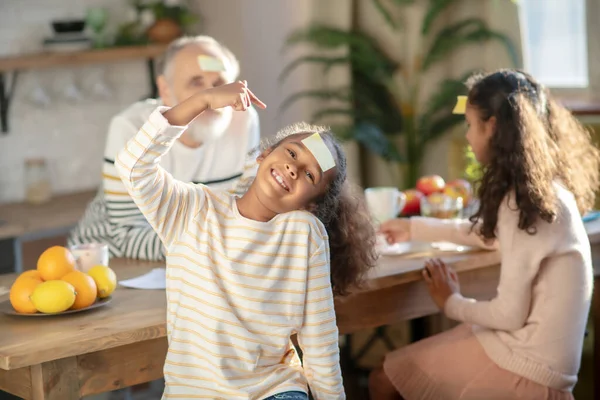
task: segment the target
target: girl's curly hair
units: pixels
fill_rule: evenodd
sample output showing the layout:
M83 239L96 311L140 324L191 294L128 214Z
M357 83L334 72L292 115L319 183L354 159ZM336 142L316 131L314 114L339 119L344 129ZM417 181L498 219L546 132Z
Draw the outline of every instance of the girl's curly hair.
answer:
M334 294L345 296L351 288L361 286L368 270L376 265L377 255L375 250L376 234L372 221L364 200L357 187L347 182L347 169L345 153L331 130L323 126L312 125L305 123L297 123L280 130L276 135L263 141L261 145L261 151L277 147L283 140L295 135L310 133L319 133L323 139L333 148L335 153L337 174L322 197L316 200L316 207L312 212L324 225L328 233L331 258L331 281Z
M574 195L580 212L584 213L592 208L600 181L600 152L593 144L589 133L571 114L552 97L549 91L526 72L505 69L486 75L475 75L466 82L469 89L468 104L476 109L483 122L495 116L496 122L495 131L489 143L489 162L484 168L478 191L481 206L471 218L472 223L481 222L481 235L488 240L494 238L499 206L507 194L513 190L519 213L519 229L535 235L537 218L552 223L557 215L557 203L553 181L558 180Z

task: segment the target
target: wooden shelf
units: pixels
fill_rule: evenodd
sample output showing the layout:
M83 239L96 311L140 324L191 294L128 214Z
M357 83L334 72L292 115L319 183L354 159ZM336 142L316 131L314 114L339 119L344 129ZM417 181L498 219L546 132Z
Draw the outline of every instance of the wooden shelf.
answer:
M596 116L600 115L600 100L591 98L559 98L559 101L576 116Z
M151 90L150 97L157 97L157 90L154 78L155 73L154 58L163 54L167 46L162 44L150 44L152 45L119 47L78 51L46 52L6 57L0 58L0 127L3 133L8 131L8 115L9 107L15 88L18 75L20 71L25 70L67 66L77 66L91 64L113 63L137 59L146 59ZM9 74L11 74L10 87L5 76Z
M0 72L5 72L28 69L37 69L61 66L71 66L100 63L106 63L137 59L147 59L156 57L162 54L166 50L166 45L150 45L146 46L117 47L104 49L97 49L81 51L63 52L45 52L0 58Z

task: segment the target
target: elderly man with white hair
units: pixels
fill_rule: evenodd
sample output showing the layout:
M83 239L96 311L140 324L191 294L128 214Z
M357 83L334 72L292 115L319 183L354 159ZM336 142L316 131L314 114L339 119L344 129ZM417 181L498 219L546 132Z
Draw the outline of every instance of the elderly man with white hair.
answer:
M129 196L116 171L114 164L116 155L139 130L159 104L173 106L201 90L233 82L238 78L239 66L237 58L224 46L209 36L182 37L169 45L165 55L156 81L161 100L150 99L135 103L113 118L110 124L104 155L102 186L78 225L71 233L68 241L69 245L97 242L108 244L111 256L150 260L160 260L164 258L164 250L159 238ZM228 190L242 194L253 175L251 163L245 164L248 154L259 145L259 117L253 108L245 112L237 112L228 107L217 110L210 110L197 117L173 146L170 152L161 158L160 164L178 180L205 184L216 190Z

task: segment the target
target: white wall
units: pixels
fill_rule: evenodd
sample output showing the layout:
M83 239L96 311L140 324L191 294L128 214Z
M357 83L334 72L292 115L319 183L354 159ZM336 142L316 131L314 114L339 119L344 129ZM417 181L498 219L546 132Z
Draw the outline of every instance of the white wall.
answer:
M278 107L287 95L304 87L310 78L306 69L300 70L282 84L278 84L278 76L285 65L298 52L294 51L283 52L282 48L285 38L292 31L307 24L310 17L311 1L305 0L250 0L196 0L197 9L203 15L205 23L204 28L205 32L223 42L238 56L241 66L241 79L246 79L255 94L267 104L268 108L263 111L259 110L262 134L266 136L273 134L284 125L304 119L307 114L309 105L301 104L282 114L278 112Z
M17 201L23 198L23 167L25 158L43 156L48 159L54 192L61 193L96 188L101 179L100 174L106 131L110 118L128 105L144 96L149 91L145 63L137 61L102 66L114 94L110 101L94 99L87 94L83 102L76 104L67 103L55 90L72 74L85 86L93 83L92 75L101 71L96 67L60 68L26 72L20 75L15 97L10 110L10 132L6 135L0 134L0 202ZM242 78L247 79L254 91L270 108L260 112L263 134L269 135L285 124L303 119L309 106L301 104L278 118L278 107L285 95L302 87L309 78L306 72L300 71L281 87L276 79L284 64L293 54L281 54L281 44L289 32L307 22L311 5L309 1L285 0L272 1L266 0L195 0L195 7L203 15L205 23L201 31L220 39L238 55L242 68ZM0 56L38 51L43 38L51 33L50 23L52 19L84 16L87 7L102 5L109 8L112 24L119 22L126 4L126 0L85 0L1 0L0 5ZM54 101L52 105L45 109L32 105L28 100L36 78L48 89Z
M23 199L23 167L25 157L45 156L48 160L51 172L53 188L56 192L67 192L95 188L100 181L100 171L107 124L111 116L148 93L149 89L144 63L140 61L105 65L106 79L115 92L111 100L96 100L86 92L84 101L79 104L70 104L56 92L71 73L75 74L76 80L85 87L93 83L92 75L102 70L97 67L65 68L23 72L19 77L15 95L9 113L10 130L8 134L0 134L0 202L15 201ZM109 8L112 20L116 22L122 12L124 0L87 0L83 2L76 0L1 0L0 5L0 56L39 51L42 38L51 34L50 21L57 18L84 16L87 6L103 5ZM34 86L36 76L52 97L54 103L45 110L29 103L28 97Z

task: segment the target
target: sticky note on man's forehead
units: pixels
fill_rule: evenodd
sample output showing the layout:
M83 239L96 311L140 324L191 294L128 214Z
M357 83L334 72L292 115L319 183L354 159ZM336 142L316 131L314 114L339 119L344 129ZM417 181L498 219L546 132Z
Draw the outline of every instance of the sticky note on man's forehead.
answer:
M306 148L311 152L317 161L323 172L327 171L336 166L334 158L331 152L323 140L319 133L315 133L310 136L306 138L301 141Z
M214 57L209 56L205 55L199 55L198 58L198 62L202 70L208 72L220 72L225 71L225 67L222 61Z
M466 110L467 100L468 96L457 96L457 102L452 112L454 114L465 114Z

